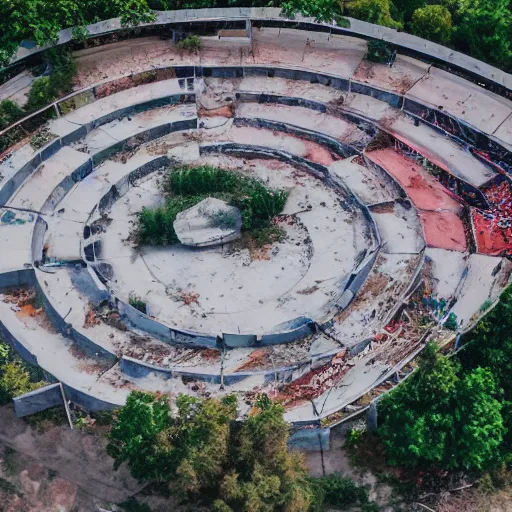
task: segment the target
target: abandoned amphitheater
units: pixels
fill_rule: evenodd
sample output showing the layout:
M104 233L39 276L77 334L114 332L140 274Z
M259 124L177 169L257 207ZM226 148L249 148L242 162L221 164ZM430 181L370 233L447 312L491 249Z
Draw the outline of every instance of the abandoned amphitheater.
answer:
M512 76L461 54L407 34L351 19L349 28L281 17L278 9L230 9L160 12L155 22L127 31L115 19L89 26L90 42L75 52L78 70L74 92L1 132L0 138L13 137L0 156L0 332L25 360L40 366L54 382L60 382L68 400L92 411L120 406L134 389L201 396L238 395L242 415L247 413L259 392L267 393L284 403L287 420L296 425L332 425L358 414L413 371L414 360L431 339L450 350L456 348L460 337L495 303L510 280L512 247ZM225 168L289 193L282 213L272 220L286 236L257 249L230 242L204 247L135 245L131 234L141 209L163 204L159 188L167 171L177 165ZM21 99L34 79L28 69L37 62L39 49L20 48L15 64L20 71L0 87L0 99ZM370 39L385 39L395 51L389 63L374 63L366 58ZM199 34L203 47L193 52L179 50L173 42L187 34ZM44 129L45 145L34 147L32 135ZM70 42L71 31L62 31L59 43ZM134 308L132 296L144 307Z

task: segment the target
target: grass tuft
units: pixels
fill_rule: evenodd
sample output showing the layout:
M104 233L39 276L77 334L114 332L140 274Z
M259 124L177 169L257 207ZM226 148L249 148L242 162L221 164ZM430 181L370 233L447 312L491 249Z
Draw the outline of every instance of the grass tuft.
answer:
M286 191L268 189L261 181L246 177L236 172L224 170L209 166L195 168L182 167L170 170L163 184L164 191L168 196L165 206L153 209L145 208L139 214L139 222L136 237L140 245L167 245L179 242L173 226L177 214L197 204L207 197L221 199L240 209L242 216L242 229L256 234L267 240L275 234L270 221L283 210L288 196ZM231 229L237 220L228 214L214 218L214 222L223 229ZM269 230L267 234L260 230Z

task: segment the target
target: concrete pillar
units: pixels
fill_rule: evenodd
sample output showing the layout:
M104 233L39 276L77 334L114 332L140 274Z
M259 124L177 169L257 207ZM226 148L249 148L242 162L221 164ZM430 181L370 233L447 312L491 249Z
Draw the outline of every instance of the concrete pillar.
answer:
M377 401L373 401L375 402L372 402L368 410L366 415L367 423L368 430L371 432L376 432L378 425L378 408Z

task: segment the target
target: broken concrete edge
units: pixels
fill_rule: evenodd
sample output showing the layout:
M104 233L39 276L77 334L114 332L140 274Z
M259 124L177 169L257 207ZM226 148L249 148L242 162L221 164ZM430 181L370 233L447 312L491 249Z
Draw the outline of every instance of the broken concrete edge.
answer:
M292 107L300 107L323 113L328 113L329 109L328 104L313 100L297 97L267 93L242 91L244 92L236 92L235 96L238 101L244 103L275 104L284 105ZM373 138L377 136L381 131L374 122L348 110L344 110L340 115L349 122L355 125ZM361 153L366 145L355 141L350 144L343 145L352 149L357 153Z
M32 264L38 264L43 258L44 238L46 233L48 229L48 225L41 215L38 215L36 221L33 231L32 236L31 246Z
M204 334L197 332L178 329L174 327L170 327L160 322L141 312L129 304L112 295L117 305L122 320L133 328L138 329L149 334L170 345L177 345L192 348L218 348L217 337Z
M348 416L330 423L329 424L328 418L342 410L349 405L356 403L359 399L391 378L395 374L403 368L420 354L426 346L426 342L422 341L421 345L404 359L398 363L385 373L370 386L361 392L357 398L348 403L342 405L333 410L333 409L327 411L319 416L319 420L323 427L329 428L331 429L351 420L360 415L371 406L372 403L376 402L382 398L382 396L394 390L399 385L412 375L415 371L415 368L409 373L394 386L390 389L385 391L374 398L370 403L359 410L355 411Z
M252 377L261 376L264 378L264 384L277 381L283 383L289 382L297 378L313 369L329 364L333 359L341 353L347 352L345 348L334 349L324 353L315 355L287 366L269 369L227 373L201 373L179 367L164 367L136 359L132 357L123 355L120 360L121 371L126 374L134 378L142 378L152 373L160 376L167 380L171 378L178 377L192 378L201 381L217 384L232 385Z
M384 326L393 320L393 319L410 300L423 281L422 271L426 261L427 256L426 256L425 248L420 252L421 256L413 275L406 289L398 299L393 307L384 318L382 322Z
M484 162L496 171L496 167L503 172L512 173L512 154L505 143L501 141L497 141L496 137L485 133L475 127L440 109L409 98L405 95L403 110L412 118L447 136L458 144L469 148L472 154L480 160ZM476 154L475 149L484 153ZM484 154L488 153L490 157Z
M225 22L244 20L249 23L251 31L253 23L257 26L293 28L298 30L315 31L357 37L367 40L380 39L387 41L407 54L419 57L420 59L441 64L443 67L454 68L474 82L486 83L499 88L502 95L512 89L512 76L502 70L457 51L407 33L399 32L393 29L347 17L351 27L343 28L333 23L318 22L313 18L297 14L291 19L283 16L281 9L277 8L219 8L167 11L156 11L157 17L153 22L139 24L140 29L180 24ZM122 26L120 18L114 18L86 26L90 38L121 31L133 30L133 28ZM13 57L9 65L13 65L53 46L66 44L73 40L73 30L69 28L60 31L56 45L37 47L31 50L23 50L22 55Z
M265 384L276 380L277 375L277 382L285 382L291 379L293 372L299 368L299 363L293 366L260 371L229 373L218 373L214 374L204 373L200 373L193 371L187 371L181 368L166 368L141 361L127 356L122 356L120 363L121 371L133 378L142 378L152 373L160 376L166 379L182 377L220 385L222 383L227 386L235 384L254 376L263 376Z
M107 214L118 199L126 194L136 181L141 179L153 173L171 166L171 160L165 155L161 155L152 158L152 159L131 171L122 178L112 185L108 192L102 196L99 202L93 210L86 223L86 227L89 226L96 211L101 215Z
M76 125L76 129L61 137L57 137L39 151L27 162L9 179L0 185L0 206L5 206L14 193L31 175L41 164L57 153L61 147L67 146L84 137L88 133L101 125L127 116L143 106L144 111L160 107L162 98L157 98L114 111L103 117L83 125ZM86 162L74 172L72 179L78 181L84 177L109 156L108 150L91 156L90 163ZM195 95L176 95L165 97L170 105L178 102L191 103L195 102ZM166 123L160 131L165 132L165 126L169 126L169 133L180 128L172 127L192 120L186 120L173 123ZM115 151L121 151L126 142L131 137L114 145ZM160 132L156 129L154 138L161 137ZM136 135L145 135L144 131ZM192 127L197 128L197 124Z
M47 316L55 329L66 338L76 343L77 346L89 356L94 359L103 361L113 365L118 359L116 354L107 350L81 334L63 319L51 303L49 299L44 292L40 284L34 268L18 270L0 274L0 291L4 291L14 287L33 287L36 291L37 297Z

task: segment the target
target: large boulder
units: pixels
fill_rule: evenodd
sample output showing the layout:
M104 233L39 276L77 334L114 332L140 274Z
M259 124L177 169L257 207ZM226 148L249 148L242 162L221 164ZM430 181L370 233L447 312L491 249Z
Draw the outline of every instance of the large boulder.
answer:
M182 244L197 247L204 247L216 245L232 241L240 238L240 231L242 223L241 213L239 209L229 205L224 201L214 198L206 198L201 202L177 215L173 225L177 236Z

